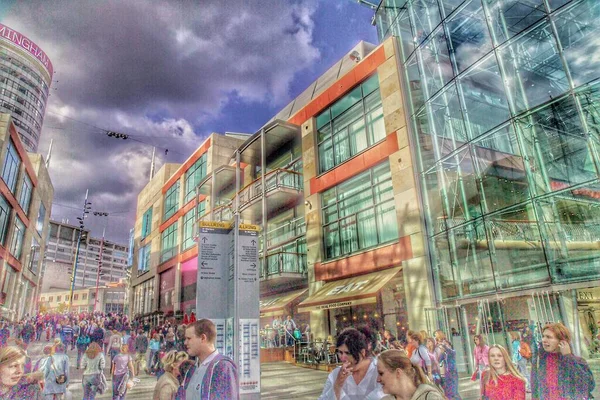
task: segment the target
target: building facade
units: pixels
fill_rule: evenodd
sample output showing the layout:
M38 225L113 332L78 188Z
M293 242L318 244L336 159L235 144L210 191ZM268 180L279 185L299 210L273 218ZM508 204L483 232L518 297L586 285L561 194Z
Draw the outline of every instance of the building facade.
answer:
M462 366L469 364L472 337L476 332L486 335L489 342L507 345L508 333L528 328L538 335L542 324L560 320L573 331L575 352L588 359L600 355L597 338L600 319L600 161L599 143L600 65L594 56L599 50L597 36L600 31L600 3L592 0L539 0L535 1L491 0L442 1L432 0L384 0L374 15L380 39L396 48L395 64L402 77L402 94L410 151L414 161L410 171L417 182L419 203L424 221L434 307L426 310L428 330L440 328L457 334L454 339Z
M36 301L31 301L39 296L42 276L42 264L46 249L46 239L49 229L49 221L54 190L42 155L27 153L21 143L17 129L9 114L0 114L0 161L2 165L0 184L0 317L11 320L20 320L24 315L35 313Z
M91 288L100 287L110 283L117 282L127 277L128 273L127 259L129 250L127 245L115 243L102 238L90 237L89 232L84 230L78 256L78 263L75 278L75 289ZM45 293L53 290L70 289L71 280L64 277L71 277L75 261L75 257L80 227L56 221L50 221L50 225L44 269L44 278L41 290Z
M70 309L75 312L87 312L100 311L106 313L121 313L126 312L127 300L127 286L123 281L100 286L97 290L93 287L79 289L73 290L73 298L70 302L71 290L55 290L40 293L39 298L39 310L44 313L49 312L64 312Z
M37 148L53 75L52 63L42 49L25 36L0 23L0 112L10 113L13 117L13 121L17 128L21 140L27 152L36 152Z
M130 315L135 318L163 315L163 316L195 312L196 302L197 247L194 238L195 216L204 214L207 196L203 194L196 195L197 184L218 166L228 165L233 151L242 144L247 135L241 134L217 134L213 133L204 142L183 164L164 164L138 196L138 200L134 238L133 264L131 276Z

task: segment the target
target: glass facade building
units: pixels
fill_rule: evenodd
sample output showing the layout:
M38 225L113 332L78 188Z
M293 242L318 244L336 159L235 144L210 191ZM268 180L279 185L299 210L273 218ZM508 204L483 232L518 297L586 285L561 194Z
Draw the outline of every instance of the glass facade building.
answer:
M421 194L436 309L431 310L431 328L442 323L461 332L465 351L469 351L469 335L482 332L492 341L504 344L506 333L561 319L574 331L576 350L586 357L599 353L596 339L600 317L600 91L600 2L593 0L383 0L374 16L380 39L396 36L412 150Z

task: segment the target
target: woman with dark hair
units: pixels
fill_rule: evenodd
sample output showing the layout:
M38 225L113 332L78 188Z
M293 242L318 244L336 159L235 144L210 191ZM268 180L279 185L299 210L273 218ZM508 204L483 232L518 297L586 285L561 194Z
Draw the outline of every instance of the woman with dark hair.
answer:
M489 368L483 372L481 383L481 390L482 398L490 400L503 400L507 399L514 400L525 400L526 396L525 379L517 369L513 363L506 349L499 345L491 345L488 352Z
M586 399L593 398L591 394L595 387L594 376L585 360L572 354L571 347L571 332L561 323L553 323L545 326L542 331L542 345L532 362L531 383L533 399Z
M338 400L358 398L362 399L371 400L380 399L384 397L381 387L377 382L377 367L374 359L368 356L369 348L365 335L356 329L352 328L346 328L339 335L336 342L337 351L342 365L333 370L329 375L322 393L318 400Z
M381 385L384 393L392 396L396 399L425 400L443 400L444 396L438 389L427 383L428 381L421 368L413 363L404 352L397 350L386 350L379 355L377 365L378 376L377 380Z

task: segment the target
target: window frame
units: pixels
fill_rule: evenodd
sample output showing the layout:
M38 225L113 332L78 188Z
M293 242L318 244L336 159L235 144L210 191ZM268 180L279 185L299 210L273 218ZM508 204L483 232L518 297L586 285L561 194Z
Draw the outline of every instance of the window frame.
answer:
M169 218L176 213L179 207L180 183L178 179L166 192L164 198L163 210L164 208L163 217L163 222Z
M3 167L1 177L8 187L11 193L15 194L16 186L18 179L19 172L22 161L14 144L11 138L9 142L6 153Z

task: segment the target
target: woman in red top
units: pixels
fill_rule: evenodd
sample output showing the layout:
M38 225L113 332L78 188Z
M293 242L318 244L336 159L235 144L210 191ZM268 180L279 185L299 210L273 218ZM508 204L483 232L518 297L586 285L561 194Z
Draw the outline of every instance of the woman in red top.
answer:
M499 345L493 345L489 347L488 357L489 363L489 369L483 373L481 385L482 398L492 400L526 400L526 395L525 378L518 372L505 348Z

